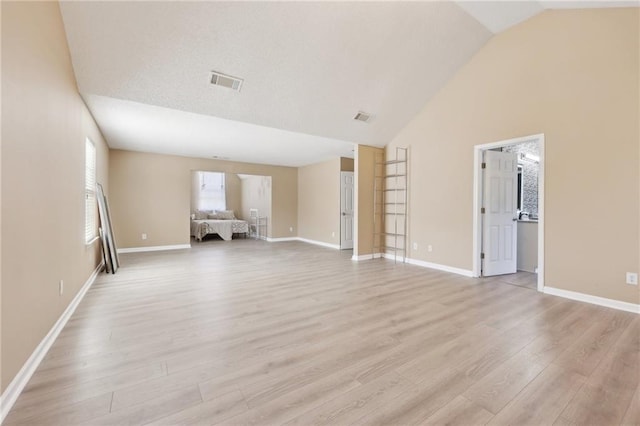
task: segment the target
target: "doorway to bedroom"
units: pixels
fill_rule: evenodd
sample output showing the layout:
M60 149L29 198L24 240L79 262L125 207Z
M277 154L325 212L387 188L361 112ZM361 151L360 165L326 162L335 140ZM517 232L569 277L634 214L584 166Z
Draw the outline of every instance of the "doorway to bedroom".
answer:
M195 242L214 241L228 241L248 238L269 239L271 230L271 214L272 210L271 199L271 176L242 174L214 171L192 171L191 176L190 219L190 233Z

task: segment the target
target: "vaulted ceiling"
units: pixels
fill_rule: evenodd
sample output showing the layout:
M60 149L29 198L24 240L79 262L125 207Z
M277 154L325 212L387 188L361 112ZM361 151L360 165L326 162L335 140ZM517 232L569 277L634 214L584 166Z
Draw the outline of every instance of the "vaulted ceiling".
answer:
M61 2L61 9L79 89L111 148L203 157L224 157L230 160L296 166L313 163L337 156L350 156L354 143L384 147L464 63L465 64L494 34L544 10L548 2L268 2ZM240 92L209 84L212 70L244 79ZM352 119L360 110L373 115L368 123Z

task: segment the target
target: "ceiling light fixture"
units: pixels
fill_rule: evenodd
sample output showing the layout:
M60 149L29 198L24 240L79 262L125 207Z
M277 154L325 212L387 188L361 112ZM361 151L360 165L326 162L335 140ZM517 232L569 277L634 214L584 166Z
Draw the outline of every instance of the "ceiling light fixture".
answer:
M524 159L529 160L534 162L538 162L540 161L540 157L532 154L526 153L522 154L521 155L521 159Z
M210 84L225 87L239 92L241 88L243 83L243 79L235 77L220 73L216 71L211 72Z

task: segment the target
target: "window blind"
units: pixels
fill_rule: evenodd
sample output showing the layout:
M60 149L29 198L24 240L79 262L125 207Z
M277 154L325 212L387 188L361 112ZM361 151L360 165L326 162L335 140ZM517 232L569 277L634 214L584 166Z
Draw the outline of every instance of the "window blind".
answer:
M198 209L203 211L224 210L226 205L225 188L225 177L224 173L208 172L199 172L199 183L200 187L197 193L198 198L197 203Z
M97 221L96 182L96 152L94 144L87 138L85 142L85 242L89 243L96 237Z

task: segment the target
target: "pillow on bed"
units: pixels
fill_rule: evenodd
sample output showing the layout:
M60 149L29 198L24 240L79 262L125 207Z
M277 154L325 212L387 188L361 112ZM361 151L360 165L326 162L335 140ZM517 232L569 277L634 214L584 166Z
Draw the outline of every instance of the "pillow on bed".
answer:
M223 219L216 213L209 213L207 216L208 219L214 220Z
M207 219L209 212L199 211L201 210L196 210L194 214L196 220L202 220Z
M216 213L219 219L229 220L233 220L235 219L235 215L233 210L216 210L215 214Z

